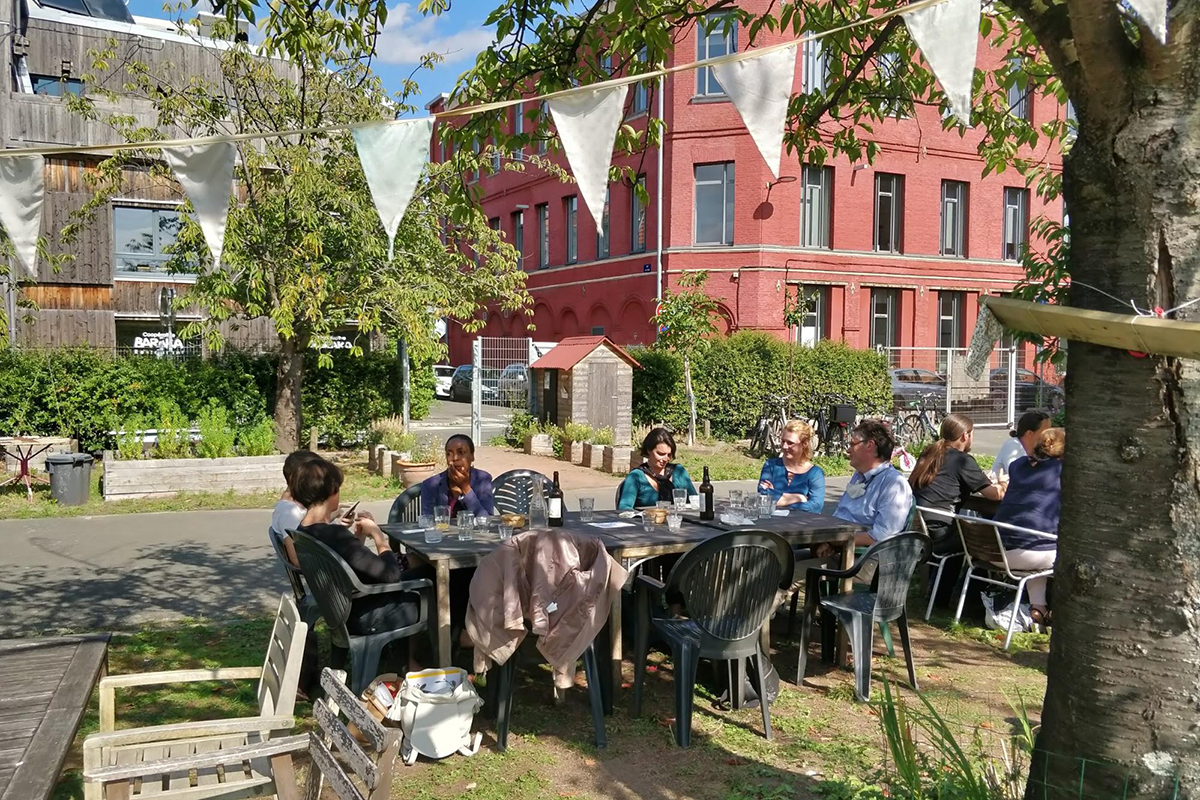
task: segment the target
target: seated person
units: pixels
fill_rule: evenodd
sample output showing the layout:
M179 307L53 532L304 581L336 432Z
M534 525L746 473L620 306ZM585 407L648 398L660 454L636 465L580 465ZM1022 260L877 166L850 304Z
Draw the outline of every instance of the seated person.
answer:
M473 468L475 446L472 439L464 434L455 434L447 439L445 447L447 469L421 482L421 508L423 513L432 515L437 506L449 506L451 518L464 510L477 515L489 515L495 513L492 478L489 473Z
M658 501L673 502L675 489L685 489L690 497L698 493L685 467L670 463L676 454L676 445L670 432L663 428L655 428L650 431L642 443L641 453L645 461L635 470L631 471L621 484L617 506L618 510L628 510L636 508L654 507Z
M286 533L298 527L305 515L306 509L292 497L291 486L299 465L310 459L319 458L315 453L307 450L298 450L288 455L282 467L286 487L273 511L270 526L270 534L279 540L289 562L293 566L299 568L299 562L296 556L293 541Z
M956 513L966 497L976 492L990 500L1000 501L1004 493L1002 487L992 483L969 453L973 442L973 421L965 414L951 413L942 421L938 440L923 450L909 478L909 482L918 506ZM923 518L933 545L933 552L940 555L961 551L957 530L950 519L933 514L925 514Z
M891 537L905 530L912 508L912 492L903 475L890 464L895 441L889 426L880 420L868 419L858 424L852 431L848 451L848 460L855 471L833 514L837 518L867 526L871 530L856 537L856 545L867 546ZM817 555L832 554L832 548L825 544L826 552L821 552L822 548L817 548Z
M1002 444L995 459L993 468L998 481L1007 481L1010 464L1017 459L1031 454L1043 431L1049 428L1051 424L1049 416L1044 411L1030 410L1021 415L1014 430L1009 432L1010 438Z
M1066 432L1061 428L1051 428L1041 432L1031 455L1016 459L1010 466L1010 479L1008 488L994 518L994 521L1057 535L1061 503L1061 478ZM999 531L1009 565L1016 572L1032 572L1052 569L1056 558L1056 540L1015 531L1001 527ZM1027 583L1031 607L1031 615L1037 623L1049 621L1046 599L1047 578L1038 578Z
M373 520L361 518L348 525L329 522L338 512L343 474L336 465L319 458L304 462L299 467L292 483L292 497L306 507L306 513L297 530L311 536L329 547L348 564L360 581L366 584L382 584L427 577L428 571L404 570L396 554L391 550L388 538ZM419 619L419 599L417 594L409 592L396 592L359 598L352 600L350 618L346 625L352 634L365 634L387 631L413 624ZM373 541L375 552L366 546L365 541L369 537Z
M772 497L776 508L818 513L823 510L825 495L825 474L821 468L810 461L813 433L811 427L803 421L791 420L785 424L781 438L781 457L768 459L763 466L758 487L759 494Z

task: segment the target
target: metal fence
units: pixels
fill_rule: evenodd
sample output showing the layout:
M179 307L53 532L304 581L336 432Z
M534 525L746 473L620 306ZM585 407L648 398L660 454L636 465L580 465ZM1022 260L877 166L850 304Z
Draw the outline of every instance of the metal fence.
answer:
M481 441L483 420L487 409L502 409L509 412L530 407L531 380L529 366L538 356L531 338L479 337L473 342L471 399L472 415L472 437Z
M978 426L1012 426L1020 414L1032 407L1054 411L1062 406L1065 397L1060 378L1051 370L1039 367L1032 370L1021 367L1018 346L996 347L990 355L987 369L977 380L966 375L966 348L903 347L880 348L888 360L892 383L893 399L899 411L919 405L931 407L944 414L956 412L968 414Z

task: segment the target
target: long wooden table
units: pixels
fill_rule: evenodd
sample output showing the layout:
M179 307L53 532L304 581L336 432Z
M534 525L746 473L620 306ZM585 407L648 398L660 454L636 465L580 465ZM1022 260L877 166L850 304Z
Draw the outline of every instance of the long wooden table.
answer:
M97 681L106 671L109 634L33 639L0 640L0 800L42 800L50 798Z
M601 538L609 552L627 567L656 556L684 553L699 543L730 530L762 529L780 534L794 546L803 547L829 543L839 548L842 568L848 569L854 562L854 539L865 527L825 515L800 512L760 519L744 526L729 526L717 520L702 523L695 512L687 514L680 530L673 532L664 524L644 529L640 519L619 520L616 512L596 512L594 522L632 522L632 526L613 529L602 529L581 521L577 512L567 512L563 528L573 533ZM500 543L496 532L476 533L472 540L459 540L453 527L439 543L426 543L423 532L414 530L412 524L385 524L380 527L410 555L429 563L435 568L437 601L438 664L449 664L451 656L449 578L451 569L475 568ZM622 600L619 594L611 607L609 621L613 683L614 689L620 687L623 650L621 626ZM847 581L842 591L851 590Z

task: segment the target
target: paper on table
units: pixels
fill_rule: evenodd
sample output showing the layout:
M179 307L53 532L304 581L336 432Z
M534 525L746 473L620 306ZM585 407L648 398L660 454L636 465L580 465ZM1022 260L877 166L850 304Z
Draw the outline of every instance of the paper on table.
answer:
M617 522L597 522L589 523L590 526L606 530L630 527L635 527L632 523L615 521Z
M773 512L773 516L789 516L791 512L787 509L774 509Z

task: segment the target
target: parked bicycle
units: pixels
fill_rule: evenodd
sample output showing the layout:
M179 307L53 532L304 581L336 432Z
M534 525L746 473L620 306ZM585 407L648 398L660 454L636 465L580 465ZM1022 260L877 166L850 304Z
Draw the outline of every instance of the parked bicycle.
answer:
M783 428L790 418L788 413L791 397L787 395L769 395L766 399L763 411L752 432L749 451L752 457L777 457L780 453Z
M932 393L921 393L919 398L908 403L906 408L898 410L896 420L893 426L902 445L913 446L926 441L936 441L939 436L939 430L944 414L944 410L939 403L943 400Z
M858 411L856 405L843 395L837 394L828 394L818 400L816 407L808 412L807 417L816 437L814 452L822 452L827 455L844 455L850 438L850 432L857 419Z

